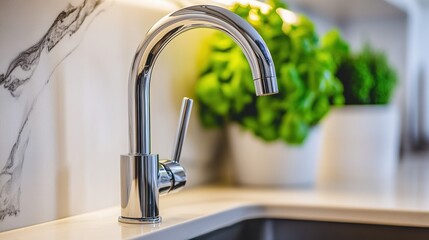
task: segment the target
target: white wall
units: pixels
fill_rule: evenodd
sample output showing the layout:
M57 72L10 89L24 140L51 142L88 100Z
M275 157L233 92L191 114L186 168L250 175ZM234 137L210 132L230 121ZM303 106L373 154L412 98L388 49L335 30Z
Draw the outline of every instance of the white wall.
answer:
M420 114L419 119L421 126L421 136L427 144L429 144L429 43L429 29L427 28L429 25L429 2L423 0L420 8L421 12L421 27L419 32L420 34L420 45L422 49L420 58L421 62L420 69L422 76L420 84L421 91Z
M287 6L293 11L298 13L303 14L310 18L313 23L314 23L317 33L321 36L329 31L334 28L339 28L338 24L336 23L335 19L332 19L324 17L316 12L310 9L301 7L299 4L295 3L291 4Z

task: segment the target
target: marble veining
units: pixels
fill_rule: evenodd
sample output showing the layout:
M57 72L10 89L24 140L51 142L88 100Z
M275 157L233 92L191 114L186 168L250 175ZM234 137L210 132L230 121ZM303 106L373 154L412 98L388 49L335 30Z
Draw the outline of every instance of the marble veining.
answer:
M30 124L31 115L39 97L50 81L52 75L59 65L78 47L83 34L95 17L105 9L103 2L105 0L84 0L80 5L74 6L70 4L62 11L58 15L52 24L40 40L35 44L19 53L10 63L6 72L0 75L0 86L3 86L13 98L18 99L24 94L27 102L22 107L30 106L24 111L22 122L16 135L16 139L11 149L8 157L0 172L0 220L2 220L7 216L15 216L19 214L20 210L21 180L22 172L25 159L25 154L30 138ZM49 59L51 51L60 43L68 40L71 48L63 53L59 58L55 58L56 62L50 69L46 70L41 74L35 75L36 70L43 65L43 61ZM23 94L25 87L31 82L35 82L30 86L36 91L27 91ZM76 41L71 41L69 39L78 35L81 37Z

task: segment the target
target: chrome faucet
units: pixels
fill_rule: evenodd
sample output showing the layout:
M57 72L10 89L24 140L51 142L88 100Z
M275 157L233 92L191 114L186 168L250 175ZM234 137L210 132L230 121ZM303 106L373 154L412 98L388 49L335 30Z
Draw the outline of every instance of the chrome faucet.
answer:
M129 137L130 145L129 154L121 156L121 214L119 221L125 223L155 223L160 221L159 210L159 195L181 189L186 184L186 176L184 170L179 163L179 159L187 128L193 100L187 98L183 100L178 132L171 160L159 160L158 154L151 153L150 112L150 86L152 69L157 58L161 51L173 38L186 31L196 28L211 28L220 30L231 36L241 48L250 64L257 96L274 94L278 92L274 66L269 50L261 37L253 27L241 18L228 10L219 7L206 5L200 5L180 9L163 18L151 28L137 50L129 77Z

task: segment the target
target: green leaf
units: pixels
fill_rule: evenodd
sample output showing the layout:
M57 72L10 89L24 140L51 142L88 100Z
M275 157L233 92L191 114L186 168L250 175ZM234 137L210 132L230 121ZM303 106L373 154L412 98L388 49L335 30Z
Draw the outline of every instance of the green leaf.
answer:
M296 113L289 113L284 116L282 123L280 127L280 137L285 141L292 144L302 144L304 141L307 135L308 135L309 127L303 119L301 119L300 115Z

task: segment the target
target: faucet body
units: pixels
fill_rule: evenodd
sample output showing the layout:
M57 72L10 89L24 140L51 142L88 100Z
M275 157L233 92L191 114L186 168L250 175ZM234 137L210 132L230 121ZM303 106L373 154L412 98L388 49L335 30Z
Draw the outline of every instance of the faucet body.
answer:
M199 5L181 9L161 19L150 29L145 38L138 48L135 55L129 78L129 137L130 145L129 154L121 156L121 216L118 221L129 223L152 223L160 221L159 212L159 194L166 193L182 188L186 182L186 176L184 170L179 164L180 152L189 117L192 100L185 99L182 108L181 122L173 154L172 160L160 160L157 154L151 153L150 98L150 90L151 74L156 60L162 50L173 38L186 31L196 28L211 28L221 30L233 38L243 51L250 64L257 96L273 94L278 92L274 66L270 53L263 40L253 27L234 13L220 7L205 5Z

